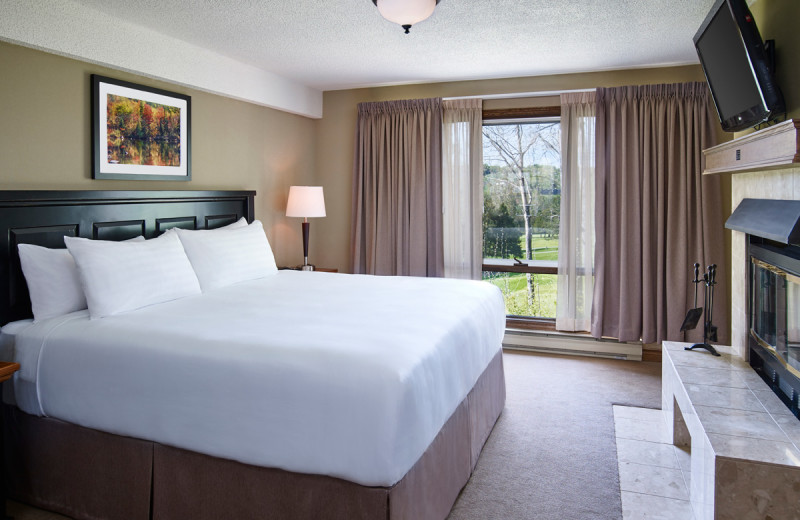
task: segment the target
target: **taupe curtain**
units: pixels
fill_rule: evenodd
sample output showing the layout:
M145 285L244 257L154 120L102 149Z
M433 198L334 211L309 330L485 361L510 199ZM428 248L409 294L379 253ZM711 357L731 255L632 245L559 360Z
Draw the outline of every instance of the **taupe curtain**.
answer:
M697 262L704 266L714 263L718 265L713 323L719 327L721 343L727 341L727 296L720 186L718 177L703 175L703 149L714 145L707 84L697 83L598 89L596 101L596 193L595 216L596 233L595 264L596 275L592 312L592 336L612 336L623 341L659 342L664 340L697 341L702 337L702 325L685 337L679 330L687 309L693 307L692 265ZM699 302L702 307L702 291Z
M354 163L353 223L352 236L353 272L383 275L442 276L444 271L442 229L442 160L441 153L442 131L442 100L437 98L359 104Z

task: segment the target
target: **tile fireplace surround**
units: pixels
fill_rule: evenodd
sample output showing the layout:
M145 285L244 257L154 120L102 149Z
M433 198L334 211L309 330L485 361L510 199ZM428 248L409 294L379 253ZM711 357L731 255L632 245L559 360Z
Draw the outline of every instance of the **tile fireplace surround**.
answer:
M787 199L800 200L800 167L776 170L731 174L732 208L735 209L744 198L768 199ZM746 257L745 234L737 231L732 231L731 286L730 292L732 309L731 322L732 326L731 341L735 354L747 361L748 329L747 303L745 297L749 263Z

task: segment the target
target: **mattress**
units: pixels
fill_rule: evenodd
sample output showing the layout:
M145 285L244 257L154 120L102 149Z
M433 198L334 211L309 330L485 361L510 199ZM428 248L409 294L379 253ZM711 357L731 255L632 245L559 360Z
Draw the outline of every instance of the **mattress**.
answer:
M139 438L250 464L342 478L365 486L392 486L412 467L500 349L505 322L502 294L491 284L468 281L281 271L276 275L94 321L85 310L18 328L14 338L15 359L22 364L13 384L19 408L30 414L46 416L102 431Z

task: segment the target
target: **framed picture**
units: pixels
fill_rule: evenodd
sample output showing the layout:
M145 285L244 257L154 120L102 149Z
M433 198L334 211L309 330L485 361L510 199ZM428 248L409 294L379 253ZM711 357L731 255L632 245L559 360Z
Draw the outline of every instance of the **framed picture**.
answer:
M170 180L189 181L191 177L191 97L185 95L92 74L92 133L93 179L142 180Z

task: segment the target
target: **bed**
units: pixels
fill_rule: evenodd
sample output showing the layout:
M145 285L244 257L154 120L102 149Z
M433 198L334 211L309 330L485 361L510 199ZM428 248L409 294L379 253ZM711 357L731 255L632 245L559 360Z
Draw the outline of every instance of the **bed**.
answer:
M210 229L253 218L253 192L0 192L2 298L3 343L23 365L11 389L6 385L4 413L6 475L13 498L77 518L137 519L270 518L445 518L475 466L481 450L504 405L505 393L500 346L504 321L502 299L492 286L470 282L285 271L101 319L91 319L86 309L30 324L30 304L16 251L20 242L58 248L66 235L114 241L161 236L171 228Z

